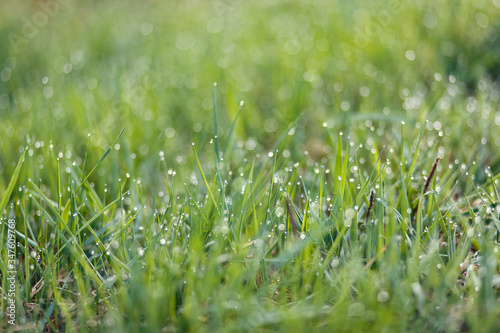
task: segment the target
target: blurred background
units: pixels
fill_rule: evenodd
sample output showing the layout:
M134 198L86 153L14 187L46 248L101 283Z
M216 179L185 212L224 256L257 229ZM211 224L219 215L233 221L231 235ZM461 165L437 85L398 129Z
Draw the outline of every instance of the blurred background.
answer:
M124 127L125 133L118 148L127 157L129 169L136 166L145 173L151 168L150 156L162 156L172 168L181 168L192 154L191 143L204 148L213 136L213 83L217 82L216 88L219 135L223 141L242 101L246 102L235 129L234 149L256 153L268 152L278 139L289 132L287 149L292 158L320 161L331 153L329 136L347 132L353 142L378 147L389 144L399 135L402 120L408 125L408 133L416 139L422 125L432 132L428 145L443 145L440 154L452 160L470 161L478 155L498 167L500 139L499 87L500 63L500 0L340 1L285 0L247 1L78 1L68 0L22 1L7 0L0 3L0 114L2 130L0 137L0 169L4 183L24 146L31 144L37 148L51 145L71 161L81 165L89 135L95 161Z

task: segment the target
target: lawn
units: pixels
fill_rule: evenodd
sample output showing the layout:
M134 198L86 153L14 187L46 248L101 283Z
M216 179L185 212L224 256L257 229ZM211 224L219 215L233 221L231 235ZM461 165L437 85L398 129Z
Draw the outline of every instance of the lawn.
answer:
M393 0L147 1L5 0L0 3L0 268L1 280L0 325L7 332L302 332L500 332L500 0Z

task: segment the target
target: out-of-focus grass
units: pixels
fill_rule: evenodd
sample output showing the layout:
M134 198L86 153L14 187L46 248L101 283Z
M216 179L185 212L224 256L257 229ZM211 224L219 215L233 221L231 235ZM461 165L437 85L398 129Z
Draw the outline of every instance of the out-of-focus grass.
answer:
M497 42L499 11L492 1L392 2L343 1L289 2L280 1L228 2L95 2L60 4L44 25L35 26L43 13L41 4L32 1L3 3L0 46L0 60L4 73L0 93L0 105L6 133L1 142L1 150L12 152L25 144L27 133L44 142L51 140L64 152L69 143L81 156L85 150L87 133L91 133L92 146L104 148L110 139L125 127L133 151L141 162L146 156L163 148L168 156L183 162L188 145L213 132L206 124L211 122L211 88L213 82L218 82L221 124L229 125L242 99L247 107L236 129L237 136L244 139L252 138L260 148L269 149L282 131L301 114L297 141L291 148L293 154L300 154L307 149L320 158L325 137L314 135L325 121L334 130L347 132L364 142L364 129L375 126L376 137L379 122L383 124L382 132L403 120L411 124L430 120L435 128L443 132L443 142L462 147L457 159L470 159L469 155L484 136L492 153L500 142L495 128L499 121L495 106L499 99L496 81L499 74ZM382 138L393 139L389 134L381 133Z
M0 191L7 204L4 216L16 218L18 272L17 327L34 330L170 331L259 330L369 330L494 331L499 329L498 275L500 135L499 44L500 1L289 1L67 2L6 1L0 4ZM2 286L6 286L6 224L0 224ZM22 152L26 152L19 180L9 183ZM438 156L435 176L430 172Z

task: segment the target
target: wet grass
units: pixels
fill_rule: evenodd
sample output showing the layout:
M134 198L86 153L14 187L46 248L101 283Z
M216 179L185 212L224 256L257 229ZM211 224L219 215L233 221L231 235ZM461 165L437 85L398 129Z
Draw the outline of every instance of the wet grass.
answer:
M381 23L381 8L364 3L319 6L299 1L293 7L279 1L272 3L154 5L155 10L128 3L127 9L113 2L92 8L72 3L61 6L45 25L16 52L8 34L22 34L23 26L6 17L2 29L0 104L4 133L0 138L0 210L5 214L0 227L2 290L0 321L7 330L45 331L162 332L185 331L378 331L499 332L500 150L496 39L499 3L403 3ZM6 314L9 269L8 219L15 219L16 326L8 326ZM376 22L384 28L381 37L363 36L358 30ZM11 4L2 5L29 18L40 9ZM359 28L341 25L341 17L357 17ZM88 25L74 19L87 12L86 21L101 23ZM435 49L443 50L435 62L429 61ZM112 24L102 17L115 14ZM448 9L453 16L436 16ZM328 30L345 37L329 37ZM167 19L156 13L168 10Z

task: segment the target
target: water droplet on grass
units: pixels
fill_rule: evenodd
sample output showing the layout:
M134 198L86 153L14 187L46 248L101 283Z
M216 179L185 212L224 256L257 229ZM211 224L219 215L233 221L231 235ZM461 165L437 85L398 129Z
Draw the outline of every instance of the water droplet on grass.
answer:
M283 216L284 212L284 208L282 207L276 207L275 211L275 215L278 217L279 217Z

